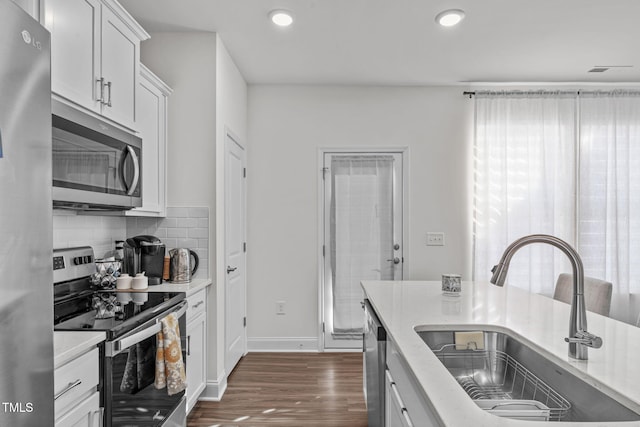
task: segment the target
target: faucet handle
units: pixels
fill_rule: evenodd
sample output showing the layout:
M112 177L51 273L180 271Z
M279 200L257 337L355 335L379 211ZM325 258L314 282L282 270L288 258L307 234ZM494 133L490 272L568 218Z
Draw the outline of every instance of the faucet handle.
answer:
M573 337L565 338L565 342L582 344L594 348L600 348L603 343L602 338L599 337L586 331L578 331Z

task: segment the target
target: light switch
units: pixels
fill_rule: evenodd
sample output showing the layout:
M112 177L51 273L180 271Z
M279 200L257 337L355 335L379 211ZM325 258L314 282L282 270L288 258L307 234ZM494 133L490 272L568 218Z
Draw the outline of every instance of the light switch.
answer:
M428 232L427 234L426 245L429 246L444 246L444 233L442 232Z

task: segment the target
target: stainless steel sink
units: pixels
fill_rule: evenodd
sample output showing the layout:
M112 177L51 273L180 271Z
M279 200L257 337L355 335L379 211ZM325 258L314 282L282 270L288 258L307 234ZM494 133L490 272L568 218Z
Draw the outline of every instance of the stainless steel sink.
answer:
M640 420L640 415L576 376L519 339L505 332L487 329L451 328L435 330L431 328L416 327L416 332L433 352L472 399L481 407L496 415L521 419L582 422L635 421Z

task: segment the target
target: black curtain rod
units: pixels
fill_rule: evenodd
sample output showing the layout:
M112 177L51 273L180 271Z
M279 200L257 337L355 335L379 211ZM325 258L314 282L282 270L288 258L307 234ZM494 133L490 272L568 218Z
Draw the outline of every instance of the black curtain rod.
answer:
M530 91L522 90L515 90L495 91L500 92L507 94L525 94L529 93L533 94L540 93L546 93L573 94L578 95L582 94L613 93L627 93L636 95L640 95L640 91L631 89L630 90L620 89L615 89L611 90L567 90L561 90L557 91L549 90L534 90ZM467 96L471 99L472 97L476 95L476 91L463 91L463 96Z

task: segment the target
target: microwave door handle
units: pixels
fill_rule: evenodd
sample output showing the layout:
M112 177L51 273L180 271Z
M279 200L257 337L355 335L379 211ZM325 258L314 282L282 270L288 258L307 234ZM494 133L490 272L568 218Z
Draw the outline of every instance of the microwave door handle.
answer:
M128 145L127 150L133 162L134 170L134 175L131 184L127 187L126 192L127 190L127 195L131 195L135 192L140 176L139 158L132 147ZM124 180L126 185L124 174L124 168L122 172L123 182Z
M148 327L136 333L118 340L106 343L105 348L105 352L108 357L112 357L124 351L130 347L145 340L146 339L155 335L162 330L161 319L156 319L155 323ZM184 301L178 310L174 311L179 319L186 313L188 306Z

